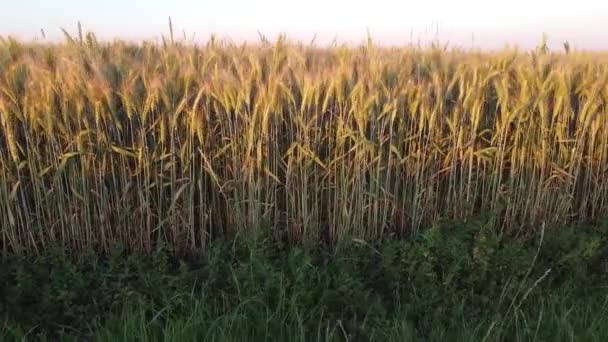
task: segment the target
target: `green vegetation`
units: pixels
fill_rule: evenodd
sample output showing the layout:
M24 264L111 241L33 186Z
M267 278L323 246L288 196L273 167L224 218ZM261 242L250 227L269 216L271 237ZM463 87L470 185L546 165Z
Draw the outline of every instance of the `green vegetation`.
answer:
M511 51L490 54L431 48L381 49L370 43L362 48L304 46L285 41L238 46L212 40L205 46L188 46L172 38L160 44L103 43L80 31L62 44L23 43L0 37L0 340L162 340L185 341L214 340L399 340L569 340L608 341L608 226L601 221L608 219L608 67L605 54L580 53L565 46L567 54L550 53L545 44L531 54Z
M85 253L76 258L59 251L41 256L6 256L0 265L0 312L4 321L0 326L0 337L4 342L23 337L56 340L60 333L65 340L72 338L114 341L289 340L383 341L432 340L518 340L569 341L573 338L583 341L605 341L608 336L608 237L608 226L564 228L557 234L548 234L528 240L499 237L487 222L463 225L443 224L423 231L416 239L387 241L373 246L354 240L337 253L319 249L282 246L267 236L239 236L231 242L220 240L212 242L204 258L178 259L158 250L151 256L136 255L119 249L104 257L94 253Z

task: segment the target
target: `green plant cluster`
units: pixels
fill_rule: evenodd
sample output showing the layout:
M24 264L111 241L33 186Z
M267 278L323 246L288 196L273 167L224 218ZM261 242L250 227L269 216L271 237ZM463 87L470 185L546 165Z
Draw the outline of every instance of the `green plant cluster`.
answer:
M608 259L608 225L589 227L564 227L550 234L540 234L528 240L498 235L489 223L481 222L465 224L438 224L409 241L386 241L375 243L354 240L331 252L327 248L286 246L266 235L241 235L229 240L213 241L204 257L176 258L161 249L150 257L117 249L105 256L89 252L74 258L59 250L38 256L5 256L0 264L0 335L3 341L25 337L29 339L158 340L188 341L207 340L345 340L354 341L381 340L567 340L571 337L601 341L608 337L608 271L605 267Z

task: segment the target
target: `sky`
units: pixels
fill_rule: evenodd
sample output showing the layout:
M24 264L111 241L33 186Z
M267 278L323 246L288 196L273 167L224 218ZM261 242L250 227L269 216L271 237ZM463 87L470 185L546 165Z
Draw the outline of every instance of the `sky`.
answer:
M258 30L272 41L282 32L292 40L308 42L315 36L318 45L331 43L334 39L341 43L363 43L369 32L376 43L386 45L427 44L433 41L466 48L499 49L507 45L528 49L538 45L544 32L548 36L549 48L560 48L565 40L575 48L589 50L608 50L608 1L590 0L421 0L414 1L380 0L142 0L0 0L0 35L27 39L41 39L40 29L44 29L47 39L55 40L62 39L61 27L75 34L79 20L85 30L95 32L98 37L104 39L118 38L132 40L155 39L168 32L168 16L172 18L175 35L195 42L205 42L212 34L237 42L246 41L259 41Z

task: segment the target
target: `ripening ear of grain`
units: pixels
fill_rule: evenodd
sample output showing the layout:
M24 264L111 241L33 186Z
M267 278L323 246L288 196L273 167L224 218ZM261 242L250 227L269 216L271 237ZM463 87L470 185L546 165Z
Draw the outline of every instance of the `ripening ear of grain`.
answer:
M465 221L480 215L493 215L497 229L512 233L532 233L539 225L600 219L608 215L608 119L606 112L608 73L605 55L573 52L567 55L512 52L478 54L440 48L381 49L369 44L361 48L334 47L325 49L289 43L283 36L273 45L239 46L215 40L202 47L186 46L173 38L167 45L98 42L91 33L58 45L22 44L9 38L0 42L0 238L3 253L37 252L49 246L59 245L77 252L90 248L109 250L118 245L149 252L161 244L181 253L203 252L209 240L247 230L271 230L275 237L295 242L338 244L353 237L368 239L410 234L438 219Z

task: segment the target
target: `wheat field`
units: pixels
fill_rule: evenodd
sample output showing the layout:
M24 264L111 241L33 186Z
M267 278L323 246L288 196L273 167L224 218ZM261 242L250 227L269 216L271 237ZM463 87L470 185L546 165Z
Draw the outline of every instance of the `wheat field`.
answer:
M0 242L3 253L39 252L56 244L77 252L92 248L105 251L120 243L134 250L150 251L160 243L180 252L204 251L209 240L246 230L265 230L293 242L305 241L335 243L352 238L369 240L411 234L439 220L467 221L479 215L492 215L497 229L509 235L534 233L540 226L555 227L562 223L592 221L608 216L608 72L607 55L597 53L506 50L494 53L432 47L381 48L373 45L320 47L290 42L282 38L271 44L239 45L213 39L201 47L168 39L160 43L98 42L92 33L67 38L62 44L20 42L7 37L0 40Z

